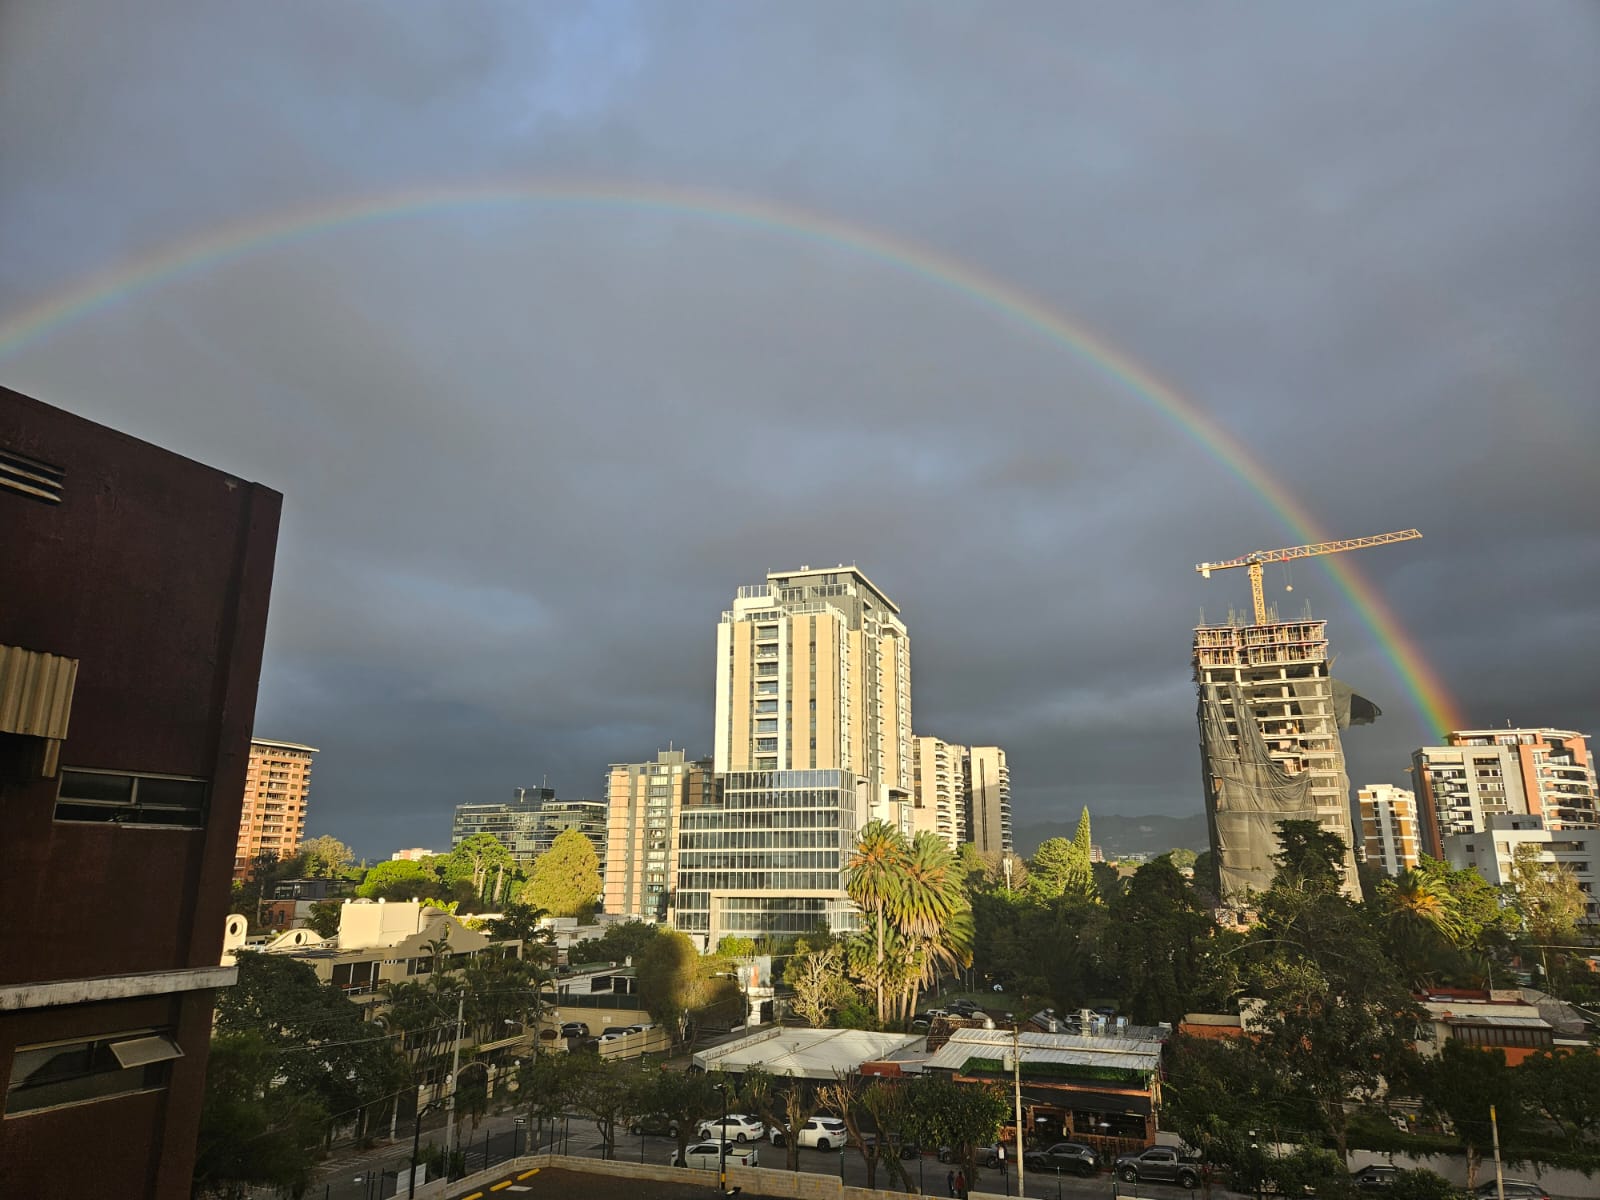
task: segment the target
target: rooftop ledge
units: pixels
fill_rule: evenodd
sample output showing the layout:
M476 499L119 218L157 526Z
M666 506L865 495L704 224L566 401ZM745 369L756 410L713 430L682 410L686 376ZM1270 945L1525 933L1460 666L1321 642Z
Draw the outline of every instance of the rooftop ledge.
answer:
M0 985L0 1012L5 1012L230 987L237 981L237 967L208 966L202 967L51 981Z

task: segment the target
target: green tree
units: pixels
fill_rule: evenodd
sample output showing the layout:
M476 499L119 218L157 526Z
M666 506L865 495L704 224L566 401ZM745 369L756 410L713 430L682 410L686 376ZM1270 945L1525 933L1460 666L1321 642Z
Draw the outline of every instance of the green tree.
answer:
M504 906L500 914L488 923L489 935L498 940L518 940L524 945L524 957L544 958L553 962L555 950L552 931L542 923L548 914L534 906L518 903L511 903Z
M1390 1200L1466 1200L1466 1194L1443 1177L1432 1171L1424 1169L1402 1170L1396 1175L1393 1185L1386 1193Z
M1542 1114L1558 1127L1573 1149L1578 1149L1600 1129L1600 1055L1592 1051L1540 1051L1529 1057L1515 1069L1523 1083L1521 1092Z
M876 1017L881 1027L887 1016L887 988L894 973L888 959L894 915L900 904L909 847L902 833L886 821L872 821L863 828L848 863L847 893L865 917L863 935L870 945L874 966L868 986L874 994Z
M1126 890L1111 902L1111 918L1106 925L1106 942L1101 955L1115 970L1122 1008L1137 1022L1151 1025L1164 1020L1176 1025L1191 1007L1207 961L1205 953L1218 927L1168 855L1142 865L1133 875Z
M1452 1038L1445 1042L1440 1055L1421 1073L1424 1100L1433 1111L1449 1117L1468 1155L1468 1190L1475 1185L1484 1150L1492 1145L1490 1106L1494 1107L1502 1145L1515 1143L1525 1121L1521 1079L1508 1067L1503 1049L1468 1047Z
M643 1102L647 1096L646 1079L633 1064L595 1056L578 1056L582 1067L577 1074L574 1095L577 1109L592 1118L602 1139L602 1157L608 1159L614 1154L617 1125L644 1114Z
M542 1144L542 1127L547 1120L553 1125L575 1105L586 1060L584 1055L537 1050L533 1056L522 1060L517 1070L517 1096L534 1129L534 1144Z
M238 956L238 980L234 986L217 992L214 1029L219 1036L251 1034L277 1055L276 1075L293 1093L315 1097L325 1112L357 1123L359 1133L384 1121L406 1072L396 1047L365 1021L363 1010L334 985L321 983L309 965L281 955L241 952Z
M282 1055L260 1032L224 1033L214 1038L209 1055L192 1184L194 1196L241 1200L257 1188L270 1188L286 1195L302 1195L309 1185L316 1153L329 1117L316 1096L276 1082Z
M674 1126L679 1160L684 1157L701 1124L721 1115L723 1101L719 1086L732 1086L721 1072L687 1072L663 1067L650 1072L642 1085L639 1101L639 1116L660 1115Z
M1347 1148L1348 1102L1377 1095L1383 1082L1409 1070L1416 1056L1410 1041L1422 1017L1407 984L1375 936L1363 910L1340 894L1333 862L1342 860L1342 842L1332 834L1325 840L1312 822L1286 822L1282 827L1284 850L1273 886L1259 899L1260 920L1238 952L1248 993L1264 1002L1263 1032L1257 1044L1270 1064L1281 1073L1288 1091L1315 1104L1343 1159Z
M1586 913L1586 900L1572 871L1562 864L1541 861L1539 845L1524 842L1515 848L1511 868L1509 886L1527 933L1533 942L1541 946L1575 940L1577 923Z
M635 961L641 1004L664 1026L681 1034L686 1018L701 1020L719 1014L734 1015L742 1008L742 996L736 981L728 977L730 963L715 957L701 957L689 936L674 930L662 930Z
M905 1084L903 1133L908 1140L924 1146L948 1146L953 1149L971 1186L976 1189L979 1179L976 1149L994 1142L1010 1111L1010 1100L1006 1089L998 1084L957 1083L939 1075L921 1074Z
M1212 1178L1218 1169L1225 1169L1234 1190L1259 1192L1267 1178L1271 1159L1262 1146L1267 1137L1255 1135L1274 1126L1273 1102L1278 1090L1277 1081L1266 1061L1250 1047L1227 1041L1179 1037L1170 1042L1166 1055L1167 1077L1163 1084L1162 1124L1196 1150L1205 1169L1202 1175L1203 1195L1209 1198Z
M573 964L604 962L622 964L631 959L637 961L662 930L661 926L634 919L607 925L600 938L578 940L568 951L568 961Z
M576 917L586 920L592 913L602 891L598 859L591 841L577 829L566 829L556 836L549 850L536 860L522 897L523 902L539 907L558 917Z
M317 901L311 905L307 918L307 926L323 938L334 938L339 930L342 905L339 901Z
M915 973L910 975L909 987L900 993L901 1020L908 1021L915 1010L919 990L933 985L941 968L953 971L972 965L973 919L956 856L945 841L930 831L921 831L912 839L903 865L905 876L894 915L895 924L914 956Z
M1164 857L1170 861L1173 865L1181 870L1187 868L1193 870L1199 857L1196 851L1188 848L1180 847L1170 850Z
M417 862L404 860L392 860L378 863L368 870L356 892L359 897L374 899L401 900L416 897L438 896L439 892L439 880L437 875Z
M1289 820L1278 824L1277 833L1280 848L1273 856L1278 876L1305 890L1338 890L1343 878L1346 847L1339 837L1312 820Z
M308 877L334 878L354 861L354 854L350 847L332 835L322 835L301 843L299 849Z
M843 974L843 949L837 945L793 957L785 971L784 979L795 991L792 1010L814 1028L826 1025L830 1017L856 997L855 990Z
M1048 839L1039 846L1030 865L1029 874L1029 887L1042 897L1072 896L1087 897L1093 893L1093 875L1088 854L1078 843L1078 839L1056 838Z
M758 949L756 941L750 938L733 935L726 935L719 941L716 952L720 955L729 958L746 958L756 956Z
M506 894L507 879L516 877L516 865L508 848L491 833L476 833L462 840L444 859L442 874L445 883L452 887L467 885L472 897L493 907L498 906Z

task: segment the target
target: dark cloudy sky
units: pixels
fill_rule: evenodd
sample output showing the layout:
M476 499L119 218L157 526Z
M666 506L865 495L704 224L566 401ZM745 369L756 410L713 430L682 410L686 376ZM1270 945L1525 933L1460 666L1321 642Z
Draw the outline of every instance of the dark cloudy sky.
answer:
M692 188L806 211L921 245L1034 296L1167 380L1282 478L1323 526L1341 537L1419 526L1424 541L1362 553L1360 562L1472 720L1600 729L1600 514L1600 10L1590 3L920 4L171 2L12 0L0 7L0 324L105 272L223 227L367 196L515 181L595 180L609 188ZM372 854L447 842L451 806L547 779L565 796L602 795L604 768L675 743L708 753L714 621L737 587L784 566L856 561L900 604L911 632L917 730L1009 748L1018 825L1095 813L1189 813L1201 803L1188 650L1195 619L1248 601L1241 572L1200 582L1193 563L1302 540L1196 440L1087 360L1014 319L890 263L814 238L640 206L529 204L438 208L276 241L142 288L21 342L0 359L3 383L283 491L286 498L257 731L320 746L310 825ZM1397 781L1427 730L1376 640L1322 569L1303 565L1272 594L1328 617L1343 676L1388 710L1384 722L1346 737L1353 782Z

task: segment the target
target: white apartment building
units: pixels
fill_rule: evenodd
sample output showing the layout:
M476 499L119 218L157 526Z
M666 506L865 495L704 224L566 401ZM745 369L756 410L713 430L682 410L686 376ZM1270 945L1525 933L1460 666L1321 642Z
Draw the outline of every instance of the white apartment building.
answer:
M1390 785L1376 784L1362 787L1357 791L1364 849L1366 862L1379 867L1387 875L1393 877L1417 866L1419 861L1419 833L1414 792Z
M1544 728L1508 728L1450 732L1445 746L1423 747L1414 752L1412 770L1425 849L1438 857L1450 836L1483 830L1492 815L1539 815L1549 829L1582 829L1600 826L1600 794L1586 736L1573 731Z
M915 748L911 832L934 832L954 848L967 840L965 804L966 789L965 776L966 747L952 744L931 736L915 736Z
M1491 884L1503 887L1511 882L1513 864L1518 847L1529 844L1539 847L1539 860L1544 863L1561 865L1571 871L1587 898L1587 921L1600 921L1600 876L1595 869L1600 857L1600 830L1553 830L1546 827L1542 817L1527 814L1499 813L1487 816L1484 830L1454 834L1446 838L1443 857L1455 868L1473 867Z

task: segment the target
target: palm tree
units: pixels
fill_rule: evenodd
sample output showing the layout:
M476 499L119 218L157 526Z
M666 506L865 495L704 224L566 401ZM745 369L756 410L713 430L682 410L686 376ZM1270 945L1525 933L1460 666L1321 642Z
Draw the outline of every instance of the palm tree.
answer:
M867 919L868 935L874 946L875 969L873 975L877 1017L880 1024L885 1020L886 951L892 923L900 905L909 850L905 837L896 827L878 819L864 826L847 866L847 893Z
M915 1012L918 991L932 984L942 966L953 969L970 965L974 926L958 860L945 841L930 831L921 831L911 842L905 865L905 878L894 917L898 930L917 950L916 970L902 999L905 1005L903 1018Z

